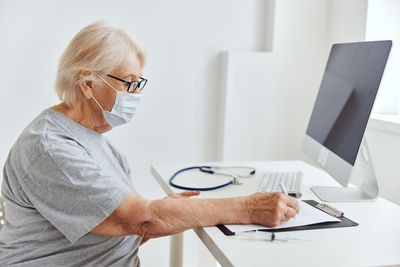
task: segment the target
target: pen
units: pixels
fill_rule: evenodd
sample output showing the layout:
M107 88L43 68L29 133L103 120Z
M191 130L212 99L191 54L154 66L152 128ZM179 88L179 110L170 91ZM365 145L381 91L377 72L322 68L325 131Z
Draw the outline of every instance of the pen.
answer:
M288 195L288 194L287 190L285 186L282 182L279 184L282 192L286 195Z

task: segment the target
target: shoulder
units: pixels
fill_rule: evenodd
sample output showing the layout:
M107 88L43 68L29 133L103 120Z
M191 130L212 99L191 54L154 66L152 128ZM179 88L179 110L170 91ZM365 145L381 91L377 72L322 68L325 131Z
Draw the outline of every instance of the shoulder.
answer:
M67 127L66 128L66 123L60 115L57 115L57 112L47 109L42 112L39 116L35 118L32 122L24 131L21 135L21 142L26 142L26 140L34 140L34 145L37 145L38 152L43 153L53 150L55 150L61 146L76 146L80 147L84 149L84 145L76 138L74 133Z
M14 144L9 154L8 163L12 164L16 167L24 169L25 171L42 155L51 153L60 149L63 149L75 153L78 151L86 152L86 148L69 132L65 128L61 127L62 122L57 120L53 115L48 112L48 110L44 110L35 118L32 121L22 132Z

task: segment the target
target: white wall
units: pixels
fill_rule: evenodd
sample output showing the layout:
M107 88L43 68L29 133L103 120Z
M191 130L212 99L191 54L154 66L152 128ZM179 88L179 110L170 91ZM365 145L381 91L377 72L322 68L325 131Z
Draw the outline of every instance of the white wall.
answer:
M400 197L399 193L400 185L399 167L400 159L400 122L399 120L393 128L397 130L391 130L385 122L372 120L366 134L374 167L376 174L380 191L380 195L389 200L399 205L400 205ZM355 179L359 179L362 177L358 177Z
M399 74L400 64L400 33L399 29L400 21L400 1L394 0L369 0L368 5L368 16L366 28L366 40L385 40L389 39L393 41L392 47L387 65L381 83L375 106L374 107L374 112L384 114L396 114L400 116L400 78Z
M135 182L140 193L149 198L163 197L161 190L150 175L149 169L150 163L214 160L219 157L220 108L223 79L221 51L249 52L254 51L273 51L277 68L268 64L269 69L280 76L270 76L275 92L280 99L290 96L282 106L290 107L286 123L293 126L292 138L280 158L302 158L299 146L316 94L329 50L329 43L340 39L340 33L347 32L344 40L361 38L360 25L365 9L365 1L351 1L353 12L344 12L350 1L326 0L277 1L253 0L186 1L182 0L111 1L99 0L76 1L28 0L1 0L0 5L0 119L2 123L0 135L0 166L4 163L7 153L20 132L41 110L58 102L53 87L58 58L69 41L78 30L94 20L105 19L133 34L146 49L149 56L147 65L143 73L149 79L144 100L133 123L114 130L108 135L128 158L133 168ZM168 238L150 241L140 251L145 266L168 266ZM185 257L192 257L199 250L194 243L195 238L189 235L185 250L189 252ZM185 266L202 266L198 259L184 258ZM337 26L344 16L348 22ZM280 122L281 118L276 117L272 124ZM350 14L359 14L355 18Z
M219 86L219 51L227 49L250 50L256 47L255 41L257 34L254 29L256 6L257 1L247 1L245 6L239 1L167 1L82 1L52 1L0 1L0 31L3 39L0 44L1 74L0 116L3 122L1 144L0 163L4 162L8 151L18 134L32 118L43 109L58 102L53 89L53 85L58 58L68 42L77 31L94 20L105 19L133 34L146 49L149 56L143 75L149 79L145 94L145 98L136 119L132 124L112 131L109 135L130 160L136 172L136 177L143 180L140 184L146 184L149 177L149 166L151 162L197 161L214 158L214 137L216 129L215 113Z
M189 1L178 0L164 1L160 0L132 1L81 1L23 0L19 1L3 0L0 3L0 32L1 36L0 49L0 119L2 123L0 137L0 165L2 166L13 143L24 127L43 109L58 103L53 87L58 58L72 37L84 26L96 20L107 20L133 34L148 52L148 62L143 74L149 81L145 93L145 97L135 120L130 124L113 131L108 135L128 158L133 168L135 183L139 192L148 198L158 198L164 196L148 170L152 162L172 162L214 160L215 155L217 123L215 115L218 109L220 76L220 51L230 49L248 51L262 47L260 33L263 27L256 27L256 23L262 19L262 15L257 8L261 1L256 0L246 1L219 0ZM146 266L168 266L168 239L164 238L147 243L141 251L142 259ZM159 257L153 257L156 250Z
M330 2L329 30L329 46L335 43L364 41L365 37L367 17L368 4L368 0L334 0Z
M300 148L312 107L321 79L328 55L330 1L310 0L306 1L275 1L273 29L270 37L273 41L269 52L242 52L228 51L225 56L226 79L225 88L225 97L223 98L224 110L222 159L228 161L252 160L293 159L303 158Z

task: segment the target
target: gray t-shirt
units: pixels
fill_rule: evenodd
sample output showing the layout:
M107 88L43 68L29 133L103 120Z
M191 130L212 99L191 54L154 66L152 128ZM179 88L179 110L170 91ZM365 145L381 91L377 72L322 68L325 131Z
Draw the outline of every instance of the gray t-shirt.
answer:
M2 194L5 200L5 224L0 232L0 266L8 265L25 266L139 266L138 249L141 240L139 236L116 237L103 236L90 233L91 230L107 218L127 196L130 192L134 191L126 158L119 153L106 139L103 135L89 129L73 121L62 114L51 109L46 109L27 126L11 149L3 170Z

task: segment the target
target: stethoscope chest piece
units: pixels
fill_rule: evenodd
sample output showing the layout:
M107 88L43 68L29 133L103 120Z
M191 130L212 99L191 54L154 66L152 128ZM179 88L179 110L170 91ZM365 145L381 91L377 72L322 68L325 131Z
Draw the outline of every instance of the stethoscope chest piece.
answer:
M234 185L238 185L242 184L242 182L239 178L238 176L234 175L232 176L233 180L232 178L232 184Z

